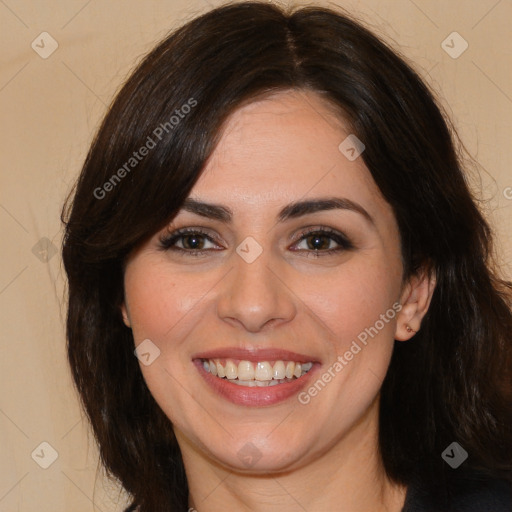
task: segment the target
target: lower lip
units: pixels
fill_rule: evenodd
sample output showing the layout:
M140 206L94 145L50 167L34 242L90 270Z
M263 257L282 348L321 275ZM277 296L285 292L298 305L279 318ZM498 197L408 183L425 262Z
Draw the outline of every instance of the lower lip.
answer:
M286 400L298 394L309 382L318 365L314 363L312 368L304 375L290 382L264 387L248 387L235 384L226 379L217 377L206 371L201 360L196 360L194 362L200 373L212 390L218 395L238 405L251 406L260 406L273 405Z

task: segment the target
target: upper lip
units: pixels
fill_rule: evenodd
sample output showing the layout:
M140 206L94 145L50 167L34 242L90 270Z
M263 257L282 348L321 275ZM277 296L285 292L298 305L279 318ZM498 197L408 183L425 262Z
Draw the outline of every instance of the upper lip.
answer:
M191 359L233 359L244 360L253 362L270 361L274 361L278 360L300 362L298 363L319 362L316 358L310 355L301 354L287 350L272 348L255 349L234 347L216 349L195 354Z

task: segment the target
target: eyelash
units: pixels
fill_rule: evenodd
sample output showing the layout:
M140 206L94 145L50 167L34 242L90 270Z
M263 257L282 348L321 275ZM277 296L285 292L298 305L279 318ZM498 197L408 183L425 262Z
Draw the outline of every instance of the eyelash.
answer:
M347 251L355 248L348 238L336 231L328 227L320 226L315 228L302 230L294 244L295 245L312 235L326 236L338 244L338 247L326 250L303 249L294 250L300 252L308 251L308 257L315 258L332 255L341 251ZM217 243L207 232L200 228L181 228L166 236L165 235L160 238L160 248L165 251L170 250L178 252L184 255L195 257L205 256L210 251L220 249L184 249L175 245L178 240L188 235L199 235L203 236L213 243Z

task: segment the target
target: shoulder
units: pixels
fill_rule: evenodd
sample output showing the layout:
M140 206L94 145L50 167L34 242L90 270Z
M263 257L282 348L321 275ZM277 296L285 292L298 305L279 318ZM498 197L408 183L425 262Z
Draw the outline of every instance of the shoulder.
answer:
M437 486L435 490L429 490L417 482L412 484L408 490L404 507L401 512L512 512L512 482L493 478L483 474L474 472L458 477L445 486Z

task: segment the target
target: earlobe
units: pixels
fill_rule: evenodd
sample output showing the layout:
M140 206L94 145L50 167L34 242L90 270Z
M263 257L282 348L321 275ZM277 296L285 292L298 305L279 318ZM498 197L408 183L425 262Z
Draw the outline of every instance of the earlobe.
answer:
M121 311L124 324L129 328L131 328L131 324L129 318L127 309L125 304L123 303L121 306Z
M421 328L421 323L429 308L434 291L436 282L435 275L430 272L424 271L419 274L412 276L404 288L401 299L402 308L397 317L397 322L395 335L395 339L399 341L406 341L412 338Z

